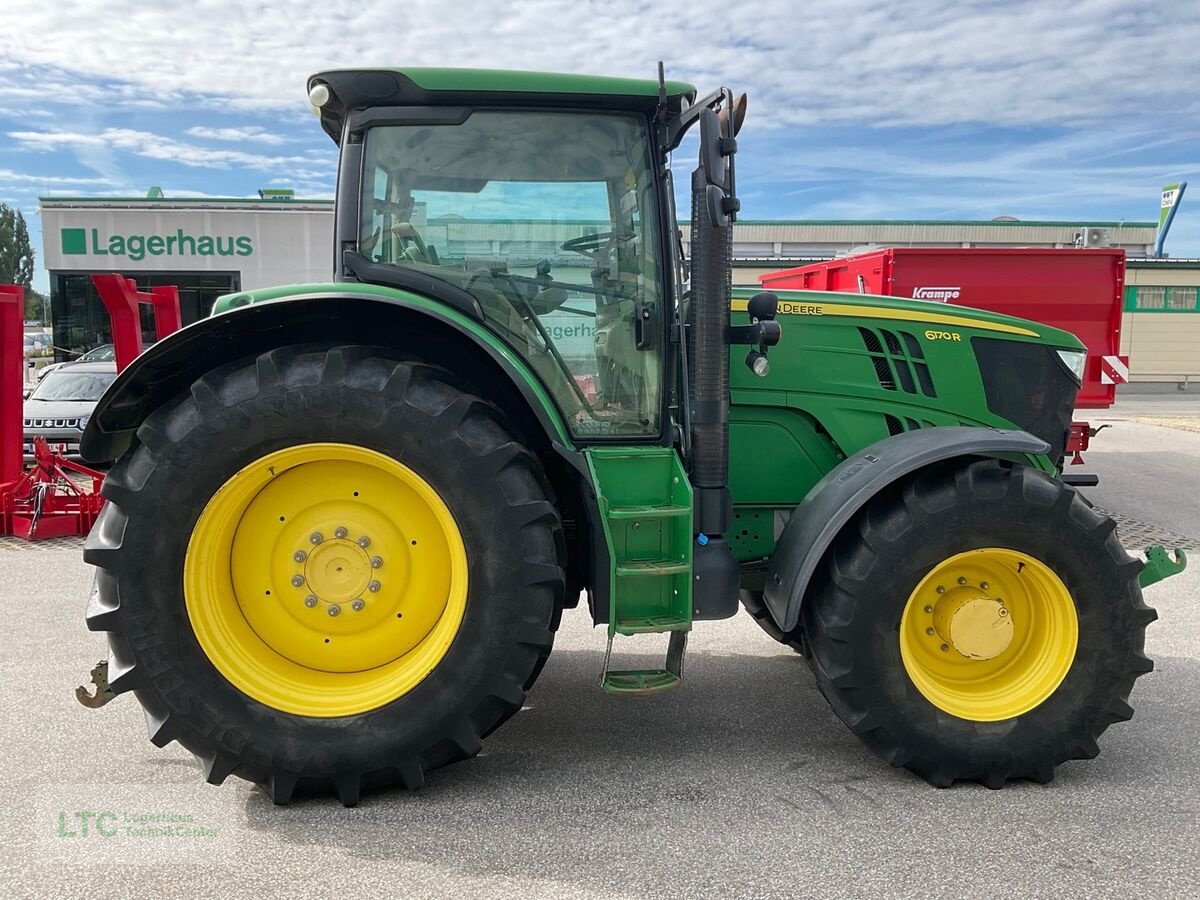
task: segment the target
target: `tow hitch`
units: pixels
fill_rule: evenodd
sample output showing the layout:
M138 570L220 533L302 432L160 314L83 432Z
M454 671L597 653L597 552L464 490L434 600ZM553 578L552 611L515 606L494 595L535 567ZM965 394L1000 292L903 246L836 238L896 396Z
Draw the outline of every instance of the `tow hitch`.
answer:
M76 688L75 695L79 702L86 707L94 709L102 707L117 696L110 688L107 677L108 667L108 661L100 661L91 671L91 681L95 688L95 694L89 693L88 688L82 685Z
M1187 558L1182 548L1174 550L1174 560L1164 547L1159 544L1146 548L1146 566L1139 575L1139 583L1143 589L1151 585L1180 573L1186 568Z

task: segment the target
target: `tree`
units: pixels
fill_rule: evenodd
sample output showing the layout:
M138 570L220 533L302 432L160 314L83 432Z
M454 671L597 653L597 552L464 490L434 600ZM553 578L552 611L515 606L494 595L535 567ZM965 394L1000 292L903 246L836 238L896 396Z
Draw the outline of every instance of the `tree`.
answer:
M21 285L27 289L31 286L34 268L34 253L30 244L26 222L20 210L14 210L5 204L0 203L0 283Z
M24 317L26 321L36 321L45 323L44 314L48 307L48 298L37 290L27 286L25 294Z

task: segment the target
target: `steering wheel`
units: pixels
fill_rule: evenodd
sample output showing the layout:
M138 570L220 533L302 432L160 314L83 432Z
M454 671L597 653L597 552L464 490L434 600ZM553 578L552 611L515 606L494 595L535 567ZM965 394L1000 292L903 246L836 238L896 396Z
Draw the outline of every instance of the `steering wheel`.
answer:
M617 237L616 233L611 231L585 235L567 240L560 245L562 250L584 253L592 253L598 251Z

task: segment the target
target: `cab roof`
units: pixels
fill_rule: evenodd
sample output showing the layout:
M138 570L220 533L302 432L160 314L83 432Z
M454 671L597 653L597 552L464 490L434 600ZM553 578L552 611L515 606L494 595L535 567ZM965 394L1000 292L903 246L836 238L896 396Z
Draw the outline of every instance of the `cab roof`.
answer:
M488 69L418 68L399 69L344 69L321 72L309 77L308 88L323 82L329 89L332 97L320 111L322 127L335 141L339 140L347 111L372 107L522 105L541 107L562 107L653 111L659 100L659 83L655 80ZM695 87L685 82L667 81L665 85L669 108L677 110L697 96Z

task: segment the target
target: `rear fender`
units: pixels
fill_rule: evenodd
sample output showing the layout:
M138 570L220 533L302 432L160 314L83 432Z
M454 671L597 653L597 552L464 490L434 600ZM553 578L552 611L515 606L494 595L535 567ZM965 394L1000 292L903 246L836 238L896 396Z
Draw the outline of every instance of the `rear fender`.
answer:
M203 374L229 362L258 355L284 345L337 342L389 347L419 354L425 351L435 360L444 360L452 371L460 371L462 359L483 360L484 373L520 395L525 414L517 425L554 445L571 448L562 418L545 388L524 361L477 322L444 305L398 292L386 298L347 292L297 295L243 307L198 321L155 344L123 370L99 402L80 441L83 458L96 462L115 460L132 446L138 426L157 408L184 391Z
M765 595L767 609L778 626L787 633L796 627L807 588L822 558L844 527L874 496L893 482L929 465L954 458L970 456L1038 458L1050 449L1046 442L1026 432L972 427L948 426L908 432L886 438L848 457L816 484L792 514L777 543L776 550L769 563Z

